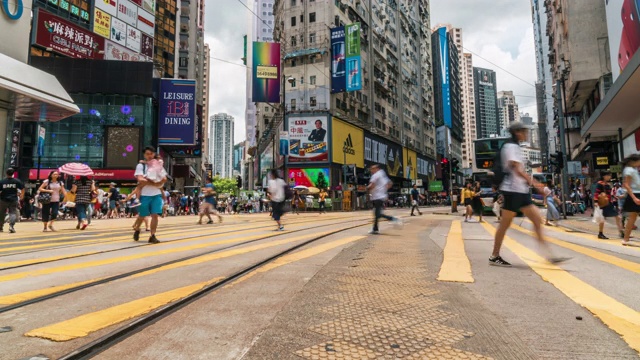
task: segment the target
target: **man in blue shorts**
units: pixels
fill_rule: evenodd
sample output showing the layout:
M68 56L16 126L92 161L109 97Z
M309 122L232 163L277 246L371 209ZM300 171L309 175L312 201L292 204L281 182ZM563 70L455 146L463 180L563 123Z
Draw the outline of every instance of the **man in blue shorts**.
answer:
M213 221L210 215L213 214L217 216L220 222L224 221L220 215L219 215L216 209L216 196L215 187L212 182L212 178L207 178L207 184L201 189L204 196L203 202L200 206L200 218L197 224L202 224L202 220L205 215L209 220L207 224L213 224Z
M134 232L133 239L138 242L140 234L140 227L146 217L151 216L151 235L148 242L154 244L159 242L155 235L157 229L159 216L162 215L163 209L162 188L167 179L165 178L158 182L152 182L146 178L147 166L142 163L137 165L134 176L136 176L139 184L144 185L140 193L140 199L139 214L134 226ZM154 147L146 147L144 153L144 157L146 161L150 161L154 159L156 155Z

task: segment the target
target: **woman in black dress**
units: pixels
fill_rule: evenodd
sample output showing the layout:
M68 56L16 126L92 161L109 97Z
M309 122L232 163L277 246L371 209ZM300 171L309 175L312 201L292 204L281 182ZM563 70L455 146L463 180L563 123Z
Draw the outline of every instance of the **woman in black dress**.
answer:
M483 222L482 218L483 216L483 202L481 198L481 187L479 182L475 182L473 190L475 194L473 198L472 199L472 204L473 213L477 215L479 215L479 222Z

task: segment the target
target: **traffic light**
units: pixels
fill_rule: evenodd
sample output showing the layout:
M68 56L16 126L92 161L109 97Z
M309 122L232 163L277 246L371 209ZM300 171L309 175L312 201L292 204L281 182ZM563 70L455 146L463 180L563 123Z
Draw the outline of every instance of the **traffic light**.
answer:
M455 173L457 173L459 170L459 160L456 158L455 158L451 160L451 164L452 174Z
M558 169L562 169L564 166L563 158L563 154L562 152L558 152L555 154L550 154L551 159L550 163Z
M237 188L240 189L242 188L242 182L243 184L242 178L241 176L237 176L236 178L237 184Z
M446 166L448 167L449 161L447 158L442 158L441 160L441 164L443 168Z

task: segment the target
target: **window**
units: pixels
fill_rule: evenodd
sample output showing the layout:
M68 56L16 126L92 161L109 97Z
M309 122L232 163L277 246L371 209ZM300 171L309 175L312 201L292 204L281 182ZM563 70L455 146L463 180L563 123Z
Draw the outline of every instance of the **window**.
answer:
M266 16L267 14L266 10L265 12L262 13L263 16Z
M271 8L272 8L273 5L272 4L268 4L268 7Z
M297 43L296 38L295 36L291 36L291 46L296 46Z
M315 43L316 35L315 33L311 33L309 36L309 43L311 44Z
M291 26L296 26L296 17L294 16L295 17L291 17Z
M263 28L262 31L264 34L266 31L266 29Z
M304 21L304 15L300 15L300 23L303 23Z
M266 7L267 4L265 3L263 3L263 7Z
M316 21L316 13L314 12L309 14L309 22L312 23Z
M313 97L310 97L310 106L312 107L316 107L317 105L317 101L315 96L311 96Z
M291 110L296 110L296 99L291 99Z
M296 67L296 61L294 58L291 62L291 67Z
M316 83L316 77L317 76L314 75L310 76L310 83L311 85L315 85Z
M291 0L291 6L296 6L296 0Z

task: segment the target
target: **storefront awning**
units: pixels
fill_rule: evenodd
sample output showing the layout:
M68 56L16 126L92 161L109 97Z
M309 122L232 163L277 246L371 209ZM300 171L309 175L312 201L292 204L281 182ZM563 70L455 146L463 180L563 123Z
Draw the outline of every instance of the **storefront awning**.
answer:
M599 137L608 136L618 136L618 128L621 128L623 138L635 131L640 125L640 103L638 95L640 92L640 51L637 52L621 73L594 112L589 119L581 129L581 136L584 137L588 134Z
M15 111L15 121L57 121L79 113L79 109L59 82L54 76L0 53L0 103L9 103L8 107Z

